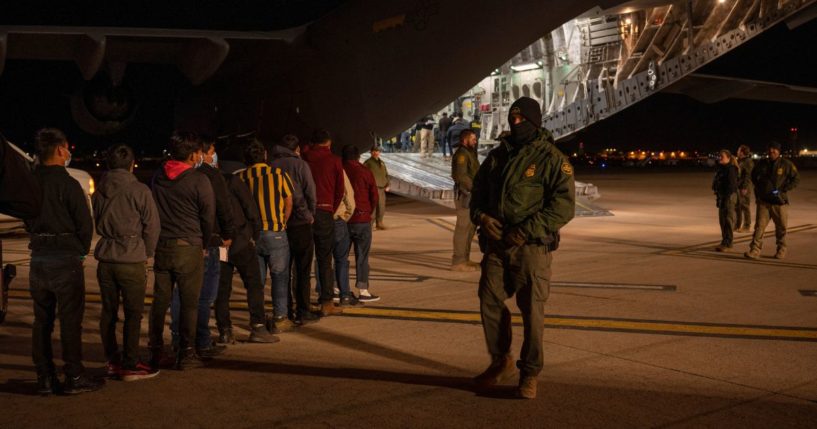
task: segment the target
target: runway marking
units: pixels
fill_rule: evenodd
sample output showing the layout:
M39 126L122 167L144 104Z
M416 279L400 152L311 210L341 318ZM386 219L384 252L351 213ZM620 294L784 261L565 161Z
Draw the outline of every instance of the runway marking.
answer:
M667 335L764 340L817 342L817 328L727 324L673 321L555 315L546 315L544 322L545 328ZM474 311L423 309L388 307L355 306L357 307L345 307L342 316L351 317L372 318L425 322L473 324L477 325L481 324L480 312ZM30 299L29 291L13 289L8 292L11 299ZM230 300L230 310L247 310L247 304L245 300ZM100 303L101 299L98 293L86 293L86 303ZM522 325L522 316L515 313L512 317L512 323L517 326ZM154 299L148 295L145 299L145 304L150 305ZM264 305L268 310L272 309L271 303L267 300Z
M673 285L662 285L640 284L612 283L575 282L551 282L551 287L562 288L582 288L605 289L619 289L642 290L649 290L673 292L677 290L677 286Z
M800 294L805 297L817 297L817 290L799 290Z
M427 219L428 222L434 225L450 232L454 232L455 228L448 223L441 219L433 218L431 219Z
M569 329L669 335L714 337L725 338L817 342L817 328L720 324L689 322L611 318L597 318L577 316L565 316L551 315L545 317L545 327L553 329ZM479 312L468 311L434 310L368 306L364 307L345 308L342 316L353 317L363 317L418 321L473 324L481 324ZM516 325L522 325L521 315L514 314L511 322Z
M737 262L751 264L815 270L817 270L817 265L813 264L809 264L786 262L771 258L763 257L756 259L748 259L743 256L743 252L734 252L719 253L714 250L714 247L721 243L719 240L670 250L656 252L659 255L689 257L693 258ZM788 235L817 229L817 225L811 224L805 224L786 229ZM753 235L750 234L734 240L732 244L750 243ZM767 230L763 235L773 234L774 230Z

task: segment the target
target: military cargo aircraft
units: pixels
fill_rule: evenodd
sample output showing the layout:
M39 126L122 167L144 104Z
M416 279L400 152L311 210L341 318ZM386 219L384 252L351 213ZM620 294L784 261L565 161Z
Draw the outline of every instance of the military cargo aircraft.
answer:
M330 129L338 142L368 148L377 136L393 136L423 114L439 110L529 43L571 18L588 13L602 14L605 8L642 1L598 0L592 1L518 0L510 3L491 1L392 0L305 1L281 0L235 4L183 1L152 8L142 2L92 2L54 6L31 1L0 13L0 72L13 61L74 63L78 72L74 80L47 74L42 80L60 79L62 93L70 97L70 115L80 128L93 135L113 135L129 127L140 109L141 94L152 90L132 83L150 79L154 92L164 78L174 90L150 96L163 98L173 108L175 125L220 135L258 130L259 135L273 137L290 132L308 136L313 128ZM21 78L21 85L39 85L28 76Z

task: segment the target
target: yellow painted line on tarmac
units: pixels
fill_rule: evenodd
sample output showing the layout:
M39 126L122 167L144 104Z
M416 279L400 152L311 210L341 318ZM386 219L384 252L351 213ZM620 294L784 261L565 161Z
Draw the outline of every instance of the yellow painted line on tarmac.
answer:
M743 325L726 325L664 321L645 321L621 319L547 316L544 321L547 328L564 329L577 329L659 334L741 338L750 339L767 339L817 342L817 329L805 328L775 327ZM479 313L473 312L425 310L367 307L344 308L344 316L385 318L420 321L467 323L477 324L482 322ZM522 317L519 315L512 315L512 323L522 325Z

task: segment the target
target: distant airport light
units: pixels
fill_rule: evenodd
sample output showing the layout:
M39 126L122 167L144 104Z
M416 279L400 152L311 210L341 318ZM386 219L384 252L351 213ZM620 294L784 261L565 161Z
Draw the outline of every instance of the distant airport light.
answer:
M520 72L534 70L540 68L541 66L536 63L527 63L529 64L524 64L517 66L511 66L512 71Z
M721 4L725 3L727 1L725 0L718 0L718 3Z
M631 25L632 23L632 19L628 17L628 18L625 19L625 24L627 25Z

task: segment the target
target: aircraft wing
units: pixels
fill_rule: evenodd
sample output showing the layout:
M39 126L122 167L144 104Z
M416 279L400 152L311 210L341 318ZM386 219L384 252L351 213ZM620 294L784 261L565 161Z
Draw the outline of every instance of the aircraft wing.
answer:
M125 63L175 64L189 81L195 85L201 84L218 71L231 52L244 50L256 45L282 45L290 43L304 31L305 26L274 32L252 31L224 31L135 28L12 26L0 26L0 75L6 59L72 61L76 63L85 79L89 80L104 66L109 67L109 73L114 81L123 76Z
M715 103L731 98L751 100L781 102L817 105L817 88L792 85L780 83L760 81L713 75L699 74L693 74L662 91L670 93L683 94L705 103Z

